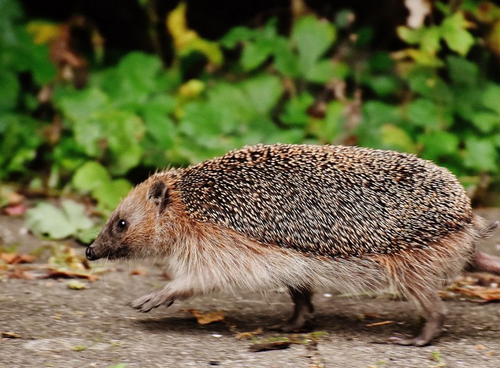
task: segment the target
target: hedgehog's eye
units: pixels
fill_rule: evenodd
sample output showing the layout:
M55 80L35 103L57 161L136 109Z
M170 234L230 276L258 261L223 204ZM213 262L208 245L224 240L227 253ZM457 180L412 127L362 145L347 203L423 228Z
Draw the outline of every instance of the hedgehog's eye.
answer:
M117 224L118 228L122 230L126 228L127 224L126 220L120 219Z

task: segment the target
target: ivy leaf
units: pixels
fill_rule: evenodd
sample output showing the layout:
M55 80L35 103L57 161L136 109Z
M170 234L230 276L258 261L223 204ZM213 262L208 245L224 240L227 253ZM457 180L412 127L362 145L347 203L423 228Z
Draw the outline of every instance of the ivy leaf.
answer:
M488 134L492 132L500 125L500 115L494 114L487 112L478 112L474 113L471 119L474 125L480 132L484 134Z
M105 213L110 212L116 208L122 199L126 197L130 191L132 187L131 183L125 179L119 179L110 181L98 187L93 190L92 195L98 202L97 209Z
M469 86L473 86L477 84L479 76L479 69L477 65L461 57L449 56L447 59L447 63L449 67L449 71L450 77L454 84L464 85Z
M284 37L280 37L275 41L274 54L274 67L282 74L289 77L298 77L300 73L299 68L298 59L292 50L288 41Z
M278 77L271 75L263 75L244 81L241 85L246 94L249 101L259 114L266 115L270 113L272 108L275 106L282 94L283 90L280 79Z
M500 115L500 85L492 83L489 83L484 92L482 98L482 102L484 106L496 112Z
M335 69L334 65L330 59L324 59L326 60L321 60L314 64L311 69L309 69L305 75L305 79L308 81L321 84L325 84L335 76Z
M90 161L86 163L76 171L72 179L73 186L80 192L85 193L90 193L95 189L101 186L106 184L111 181L111 177L106 170L102 165L95 161Z
M498 155L497 150L493 141L476 137L470 137L465 140L465 149L464 164L466 167L480 171L498 172Z
M258 31L251 29L247 27L239 26L240 27L235 27L230 30L220 41L221 45L226 48L231 49L235 48L239 44L237 43L248 41L254 38L258 32Z
M423 135L418 136L418 142L424 146L422 154L424 158L432 160L437 161L444 156L455 155L458 151L459 140L454 134L441 130L433 131Z
M79 231L89 229L93 226L93 222L85 214L85 209L82 205L70 200L63 200L60 209L49 203L40 203L34 208L27 211L26 216L26 221L28 226L33 233L40 235L46 235L53 239L63 239L72 235L76 235Z
M64 114L74 122L84 121L85 120L90 119L95 112L107 107L109 104L109 98L103 91L94 87L92 87L72 94L62 96L59 101L59 106Z
M344 119L344 114L345 106L339 101L333 101L328 104L325 116L325 118L321 120L318 119L312 120L312 123L310 127L311 132L323 142L321 143L332 143L342 130Z
M428 28L421 28L424 30L420 41L420 49L425 52L434 55L441 49L440 44L441 32L439 28L435 26L432 26Z
M291 38L298 50L299 54L299 66L303 75L306 75L313 67L318 60L332 45L336 37L336 29L330 22L323 22L312 16L305 16L296 22L292 30Z
M314 97L308 92L304 92L299 95L287 101L284 107L284 112L280 115L280 119L285 123L292 126L305 126L309 120L309 116L307 112L308 108L312 105L314 101Z
M428 99L421 98L411 102L408 106L407 113L408 119L415 125L425 127L437 129L441 127L441 122L438 115L438 110L436 104L432 101Z
M274 47L273 43L267 40L263 39L258 39L256 42L248 44L242 51L241 62L242 66L245 71L250 71L256 68L262 64L271 54Z
M414 29L404 26L399 26L396 30L399 37L400 38L404 41L409 44L419 44L423 36L424 29L422 28Z
M465 29L467 25L467 21L466 20L461 12L458 12L446 18L441 25L441 33L443 38L446 42L450 49L458 53L463 56L465 56L473 45L474 45L475 41L472 35Z
M0 69L0 112L14 108L17 104L18 100L18 95L20 90L20 86L15 73L10 72Z
M399 127L392 124L384 124L381 128L381 142L384 147L401 151L412 153L416 153L416 146L412 139L406 131Z

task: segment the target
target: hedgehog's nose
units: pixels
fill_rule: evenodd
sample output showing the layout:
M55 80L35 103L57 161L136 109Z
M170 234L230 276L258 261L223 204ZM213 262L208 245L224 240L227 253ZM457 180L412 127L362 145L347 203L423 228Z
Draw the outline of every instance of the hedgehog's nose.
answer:
M91 245L86 249L86 258L91 261L98 259L98 257L96 257L94 250Z

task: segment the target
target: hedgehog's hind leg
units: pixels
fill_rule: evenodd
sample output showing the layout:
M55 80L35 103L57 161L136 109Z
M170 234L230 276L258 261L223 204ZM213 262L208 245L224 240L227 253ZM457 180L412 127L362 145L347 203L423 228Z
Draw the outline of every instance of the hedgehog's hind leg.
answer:
M294 310L292 315L289 319L284 326L281 326L281 330L285 332L290 332L300 330L302 329L308 320L311 314L314 313L314 307L311 300L313 293L309 288L296 288L289 285L289 293L294 303Z
M389 341L402 345L407 345L424 346L430 343L432 339L440 335L442 331L446 315L446 309L436 290L431 288L424 290L410 289L406 290L406 294L412 298L423 310L423 315L425 319L425 323L420 333L416 337L410 338L391 337Z

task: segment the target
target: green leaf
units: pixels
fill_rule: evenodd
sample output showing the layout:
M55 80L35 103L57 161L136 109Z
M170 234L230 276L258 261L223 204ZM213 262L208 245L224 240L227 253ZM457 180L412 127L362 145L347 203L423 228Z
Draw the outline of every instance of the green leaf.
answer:
M292 50L288 40L280 36L275 42L274 53L274 65L277 71L288 77L298 77L300 73L299 68L298 59Z
M369 76L367 81L369 86L371 87L376 94L382 97L389 96L395 93L398 88L400 87L400 83L399 79L398 79L393 76L389 75L384 75L376 76Z
M18 95L20 90L20 86L16 74L5 70L0 70L0 112L12 109L17 106L18 99Z
M414 125L428 128L437 129L447 126L449 124L450 118L441 111L436 103L428 99L420 98L408 104L407 110L407 114L408 118Z
M130 191L132 187L131 183L127 180L123 179L119 179L112 181L110 181L98 187L93 190L92 195L98 202L97 209L105 213L109 212L115 209L121 201L121 200L127 196Z
M420 40L420 49L425 52L434 55L440 50L440 42L441 32L439 28L435 26L432 26L428 28L422 28L422 36Z
M480 171L497 172L499 171L498 162L498 153L493 141L487 139L475 137L468 137L465 141L465 148L464 165L468 168L474 169Z
M109 105L109 98L104 92L94 87L75 92L69 95L65 95L61 97L58 104L63 113L74 122L83 122L92 117L96 112L101 110Z
M500 127L500 115L487 112L478 112L473 115L471 119L474 125L481 133L488 134L492 132Z
M363 117L365 122L371 125L376 126L381 126L385 124L395 124L401 120L401 115L400 111L396 106L388 104L378 101L368 101L363 106Z
M323 22L312 16L305 16L296 22L293 27L291 37L299 52L299 67L303 75L306 75L323 54L331 47L336 37L336 30L333 24L327 22Z
M61 209L57 208L53 205L48 203L40 203L34 208L27 211L26 216L26 222L31 231L39 235L46 235L53 239L62 239L78 233L78 231L88 229L92 227L93 223L85 214L85 208L81 205L73 201L65 200L61 204Z
M317 119L313 120L310 129L313 134L320 139L322 143L333 143L334 141L342 130L344 121L344 114L345 106L339 101L333 101L328 104L325 116L325 118L321 120Z
M482 100L483 106L484 106L496 112L500 115L500 85L492 83L489 83L486 88L484 92L483 91Z
M423 36L423 34L425 30L424 28L412 29L408 27L404 26L399 26L396 30L399 37L404 41L409 44L419 44Z
M466 20L461 12L457 12L451 16L447 17L441 25L441 33L443 38L447 43L449 48L463 56L465 56L473 45L474 45L475 41L472 35L465 29L467 25L467 21Z
M325 84L333 78L336 74L335 68L333 62L327 59L325 60L321 60L314 64L311 69L309 69L305 75L305 79L310 82L316 83Z
M416 146L412 139L406 131L401 128L396 126L392 124L384 124L381 128L381 142L384 147L390 149L412 153L416 153L417 151Z
M16 172L23 172L27 171L27 163L31 161L35 158L38 148L43 141L39 129L40 123L24 115L10 114L0 114L0 177L5 176L9 173Z
M83 193L90 193L95 189L110 182L111 180L110 176L106 170L102 165L97 162L93 161L89 161L77 170L73 177L72 182L74 187L79 191Z
M447 61L450 77L454 84L464 85L469 86L475 86L478 82L479 74L479 70L477 65L463 58L454 56L448 56Z
M309 116L307 112L308 108L314 103L314 97L308 92L304 92L299 95L291 99L286 102L284 108L284 112L280 115L280 119L285 123L292 126L305 126L309 120Z
M444 156L456 155L458 151L459 140L456 135L445 131L432 131L426 134L418 136L419 143L423 145L423 149L422 156L427 159L437 161Z
M258 113L264 115L269 114L278 101L282 94L283 90L280 79L278 77L271 75L261 75L245 81L240 85L246 94L249 101Z
M240 42L248 41L254 38L258 31L246 27L238 26L240 27L235 27L230 30L220 41L221 45L226 48L232 49L236 47Z
M244 47L241 58L241 63L244 71L250 71L256 68L262 64L265 60L269 58L274 48L273 42L265 39L258 39L255 43L251 43Z

